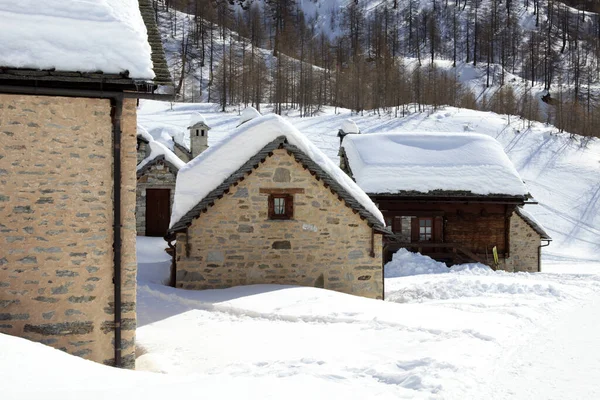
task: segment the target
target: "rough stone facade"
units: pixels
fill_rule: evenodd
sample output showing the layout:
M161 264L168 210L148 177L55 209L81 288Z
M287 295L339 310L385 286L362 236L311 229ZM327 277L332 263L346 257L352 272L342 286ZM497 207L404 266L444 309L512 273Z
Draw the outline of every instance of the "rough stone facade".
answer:
M28 338L85 358L110 365L114 364L113 219L112 132L110 100L106 99L72 98L12 95L0 95L0 332ZM136 114L135 100L126 100L122 124L122 178L123 256L122 260L123 306L123 360L126 367L133 367L135 362L136 292L135 217Z
M509 256L505 261L501 269L511 272L539 272L539 247L541 243L541 236L520 216L516 212L512 214L510 221L510 238L509 242L510 250Z
M170 189L170 206L172 207L175 190L176 175L174 171L162 161L156 161L142 176L138 177L136 193L136 218L137 234L143 237L146 233L146 189Z
M138 147L137 152L137 161L138 165L141 162L148 156L149 146L145 141L141 140L138 137L137 144Z
M283 149L278 149L263 163L190 225L186 233L177 233L176 256L176 287L188 289L209 289L254 284L287 284L320 287L372 298L383 298L382 236L376 233L372 237L372 230L367 223ZM261 189L280 189L302 189L303 193L294 193L294 216L292 220L268 220L268 194L261 193Z

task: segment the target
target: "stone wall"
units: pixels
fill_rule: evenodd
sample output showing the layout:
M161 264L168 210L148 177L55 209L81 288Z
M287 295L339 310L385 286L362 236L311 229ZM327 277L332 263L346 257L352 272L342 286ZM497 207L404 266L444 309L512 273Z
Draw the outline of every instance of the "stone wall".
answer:
M541 243L541 237L531 226L516 213L513 213L510 220L510 238L509 242L510 250L510 256L506 259L504 264L501 269L511 272L539 272L539 247Z
M141 236L145 236L146 224L146 189L171 189L170 207L172 207L175 190L176 175L174 173L163 161L157 161L154 165L141 176L137 179L136 200L136 218L137 234Z
M113 232L112 129L109 100L101 99L0 95L0 332L23 337L49 345L88 359L108 364L114 364ZM136 128L135 100L126 100L123 116L122 170L123 260L123 354L126 367L133 367L135 361L134 344L136 320L135 307L136 272L134 207L135 203Z
M382 257L382 236L374 234L374 257L370 257L372 230L364 220L297 162L284 150L278 150L245 179L192 223L187 232L178 234L176 248L176 287L188 289L222 288L240 285L259 284L287 284L320 287L372 298L383 298ZM259 189L300 188L305 192L294 194L294 220L268 220L268 194L261 194Z
M148 153L149 145L143 141L139 140L137 142L138 147L137 152L137 164L141 163L148 155Z

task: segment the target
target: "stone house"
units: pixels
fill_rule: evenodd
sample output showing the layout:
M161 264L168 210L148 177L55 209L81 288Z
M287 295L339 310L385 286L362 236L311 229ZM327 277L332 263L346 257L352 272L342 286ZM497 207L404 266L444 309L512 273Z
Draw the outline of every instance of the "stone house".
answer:
M166 235L169 223L175 190L175 184L178 171L186 164L165 146L155 140L142 127L138 126L138 133L137 137L138 147L137 183L136 188L136 230L138 236L157 236L162 237Z
M52 16L30 17L26 14L15 14L32 34L22 40L19 59L0 51L0 333L24 337L100 363L130 368L135 366L136 285L135 224L136 98L161 98L153 92L158 85L170 83L151 6L147 0L140 0L139 9L137 2L111 2L118 11L103 3L93 10L98 18L86 21L86 31L77 33L79 40L73 42L72 24L67 21L58 26ZM60 55L31 51L40 43L52 43L61 48ZM64 19L78 18L80 13L70 1L61 5ZM5 40L10 33L0 27L0 36ZM22 59L29 54L36 55L27 61Z
M303 135L279 116L269 115L246 122L218 144L210 148L181 169L178 176L171 225L167 238L173 250L173 279L176 287L188 289L206 289L255 284L285 284L319 287L374 298L383 298L382 251L382 235L386 233L382 215L365 193Z
M498 142L488 136L468 133L389 133L385 134L345 134L340 150L340 165L372 199L377 204L394 234L386 237L384 244L384 258L387 262L400 247L427 255L437 260L449 263L480 262L496 268L511 271L537 271L541 268L540 246L551 239L540 225L529 218L521 207L529 202L529 194L521 178Z

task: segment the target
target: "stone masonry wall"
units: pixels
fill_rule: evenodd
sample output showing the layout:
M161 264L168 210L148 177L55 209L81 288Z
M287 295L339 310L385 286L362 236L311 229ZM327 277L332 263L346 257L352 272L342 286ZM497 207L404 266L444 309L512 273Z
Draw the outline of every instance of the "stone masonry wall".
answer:
M137 234L141 236L145 236L146 224L146 189L170 189L170 207L172 207L174 198L176 177L172 170L161 161L159 161L149 169L146 173L137 180L136 201L136 216Z
M112 225L113 221L112 132L109 100L34 96L0 95L0 332L34 340L91 360L108 364L114 363L113 244ZM123 354L126 367L134 367L135 305L135 277L136 273L134 212L136 149L136 119L135 100L127 100L123 115L123 230L123 300L125 311L123 317Z
M516 213L513 213L510 220L510 255L505 261L504 269L510 272L538 272L538 266L539 255L538 248L541 243L541 237L531 226Z
M320 287L372 298L383 298L382 259L382 236L376 233L374 237L374 257L370 256L372 230L365 221L297 162L284 150L279 149L244 180L192 223L188 230L189 237L184 233L177 234L176 255L176 287L188 289L222 288L240 285L275 283ZM294 220L268 220L268 194L259 193L260 188L303 188L304 194L294 194Z
M144 142L140 140L138 140L137 159L137 165L141 162L147 157L148 149L149 145Z

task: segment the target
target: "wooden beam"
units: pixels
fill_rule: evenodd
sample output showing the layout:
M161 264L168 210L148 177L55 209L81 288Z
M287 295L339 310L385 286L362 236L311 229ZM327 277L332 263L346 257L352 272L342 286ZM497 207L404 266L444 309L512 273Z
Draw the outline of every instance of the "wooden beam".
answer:
M259 193L262 194L304 194L305 191L304 188L259 188Z

